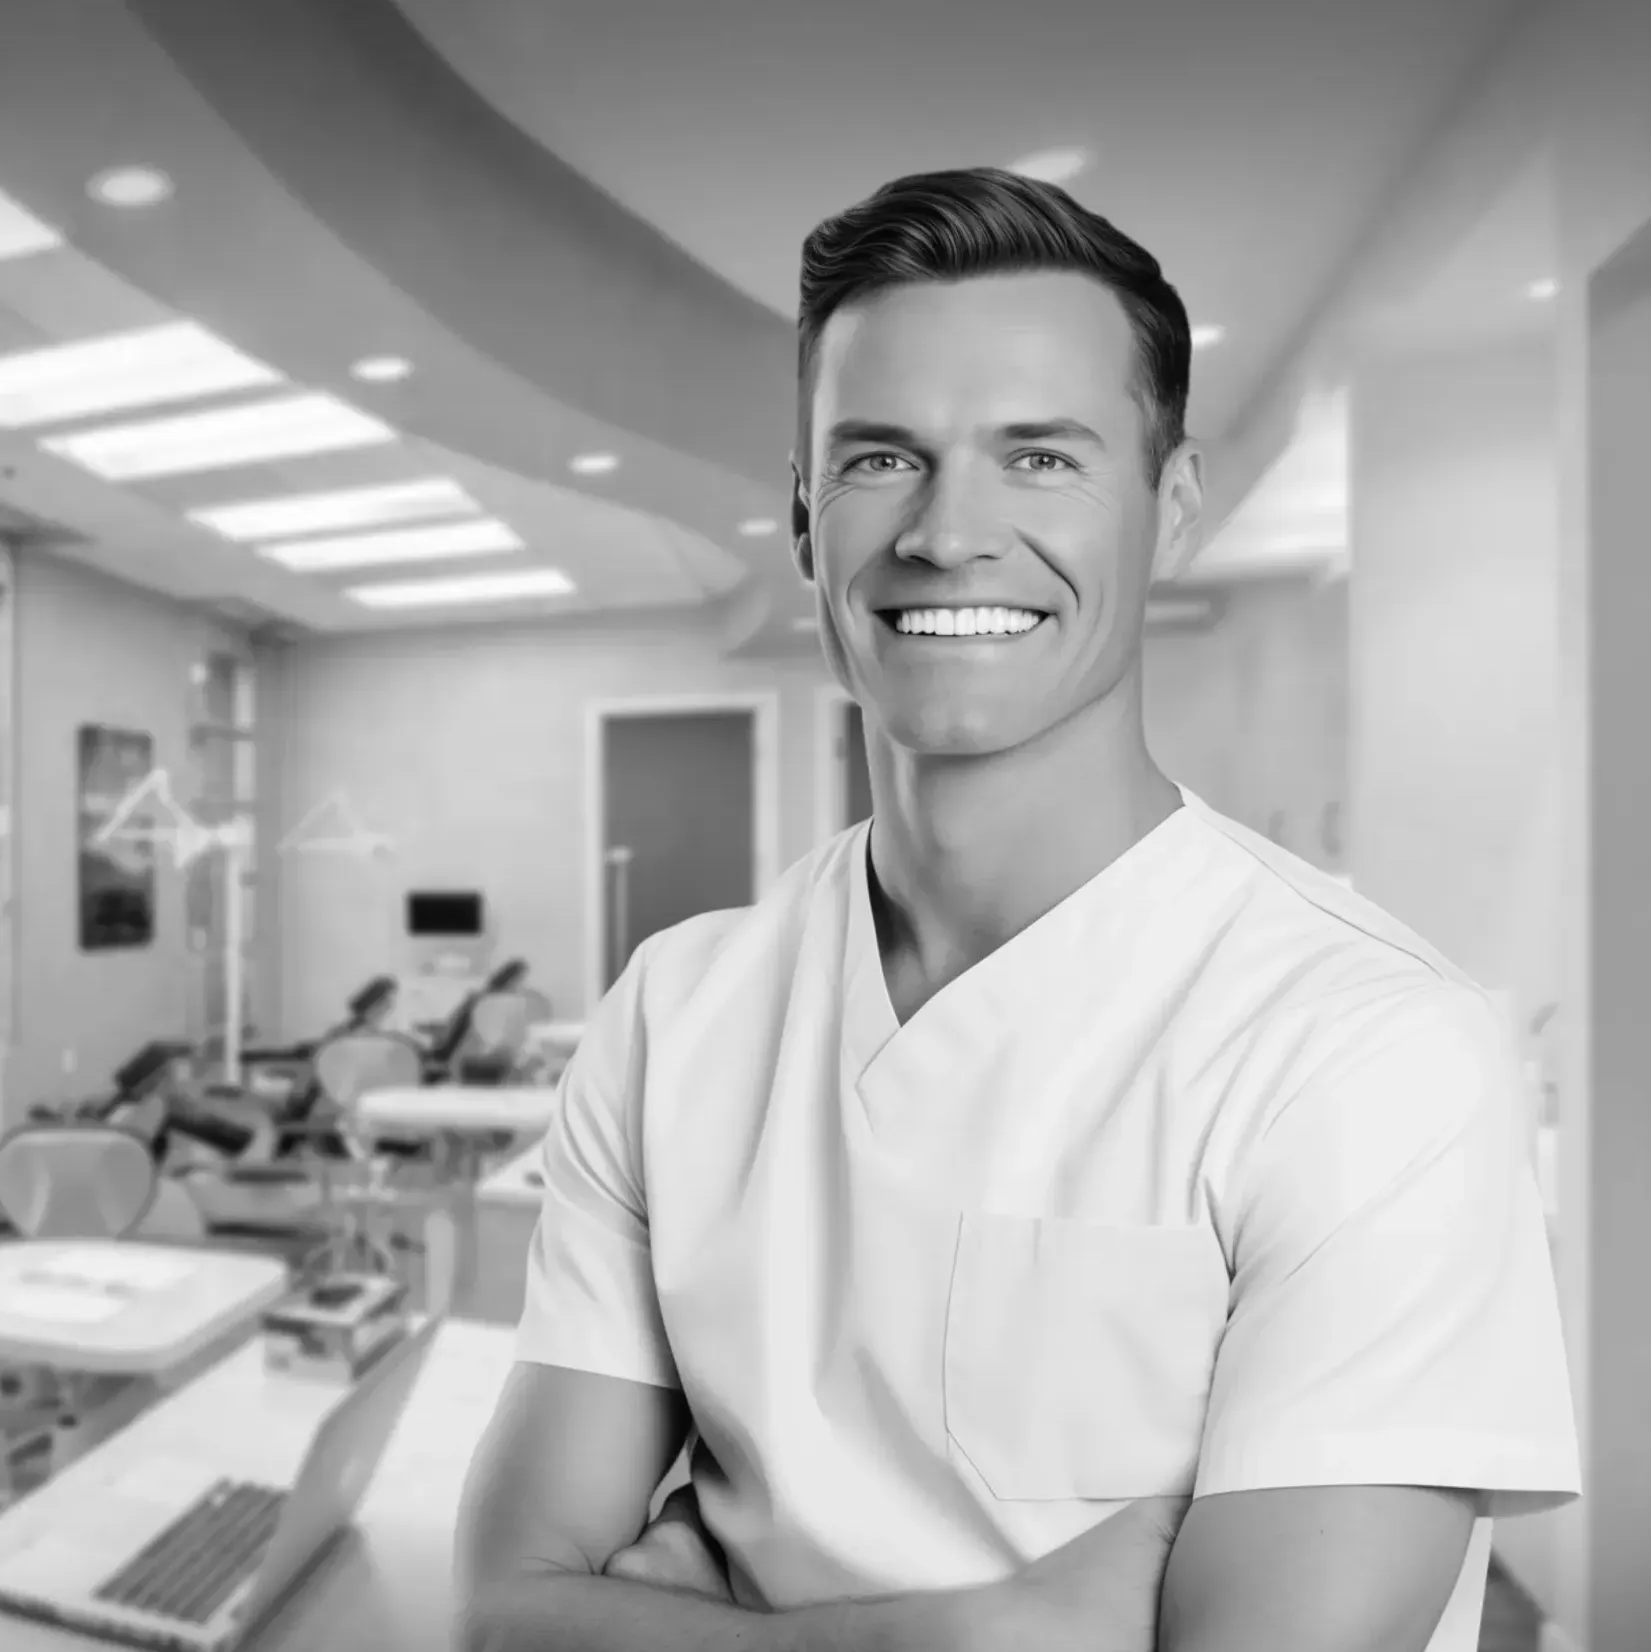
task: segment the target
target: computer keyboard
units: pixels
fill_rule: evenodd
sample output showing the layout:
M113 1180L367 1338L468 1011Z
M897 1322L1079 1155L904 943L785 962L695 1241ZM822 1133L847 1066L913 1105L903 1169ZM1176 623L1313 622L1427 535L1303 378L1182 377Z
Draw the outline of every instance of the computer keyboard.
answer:
M195 1624L204 1623L259 1566L276 1529L287 1493L255 1484L221 1480L95 1592L98 1599Z

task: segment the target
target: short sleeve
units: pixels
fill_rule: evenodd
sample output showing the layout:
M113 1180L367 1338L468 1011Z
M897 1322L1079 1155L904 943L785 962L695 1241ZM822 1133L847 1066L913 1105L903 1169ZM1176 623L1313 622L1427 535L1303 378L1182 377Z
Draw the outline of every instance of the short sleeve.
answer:
M1468 988L1442 987L1417 993L1368 1025L1282 1106L1252 1152L1234 1192L1231 1313L1214 1371L1194 1496L1269 1487L1407 1483L1479 1490L1491 1516L1527 1512L1567 1502L1580 1491L1578 1447L1552 1266L1512 1047L1491 1007Z
M528 1254L524 1305L516 1336L516 1357L523 1362L567 1367L673 1389L680 1385L662 1322L652 1271L647 1212L638 1154L646 1051L642 983L650 946L646 941L596 1009L562 1078L554 1120L544 1140L540 1168L546 1190Z

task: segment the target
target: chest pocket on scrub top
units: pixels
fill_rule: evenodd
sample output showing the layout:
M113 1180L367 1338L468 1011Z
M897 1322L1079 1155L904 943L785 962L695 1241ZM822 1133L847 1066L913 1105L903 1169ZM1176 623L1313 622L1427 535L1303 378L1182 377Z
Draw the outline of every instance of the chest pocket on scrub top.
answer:
M965 1213L962 1220L947 1310L944 1361L944 1405L947 1434L997 1498L1005 1500L1114 1500L1189 1493L1193 1483L1215 1356L1226 1323L1229 1281L1219 1244L1209 1227L1104 1226L1070 1220Z

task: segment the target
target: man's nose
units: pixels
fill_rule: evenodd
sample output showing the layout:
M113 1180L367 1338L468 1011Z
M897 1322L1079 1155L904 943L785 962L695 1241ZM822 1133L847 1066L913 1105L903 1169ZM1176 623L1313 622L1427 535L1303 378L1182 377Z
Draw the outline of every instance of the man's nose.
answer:
M894 549L899 557L929 561L938 566L955 566L977 558L1001 556L1014 539L992 489L977 478L961 475L951 477L937 477L922 497L919 512L898 536Z

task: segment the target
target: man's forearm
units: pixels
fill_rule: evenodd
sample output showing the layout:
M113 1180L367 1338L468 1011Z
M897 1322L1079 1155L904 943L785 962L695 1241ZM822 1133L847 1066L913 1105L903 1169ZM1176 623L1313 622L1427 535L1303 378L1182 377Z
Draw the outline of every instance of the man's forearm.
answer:
M949 1591L815 1606L778 1613L754 1612L689 1593L609 1577L563 1573L520 1579L487 1595L463 1635L464 1652L971 1652L992 1652L987 1643L973 1635L972 1616L990 1590Z
M773 1613L753 1612L697 1595L618 1578L566 1572L523 1577L484 1592L461 1640L464 1652L1024 1652L1152 1652L1160 1581L1167 1544L1135 1522L1112 1518L1004 1582L972 1587L830 1603Z

